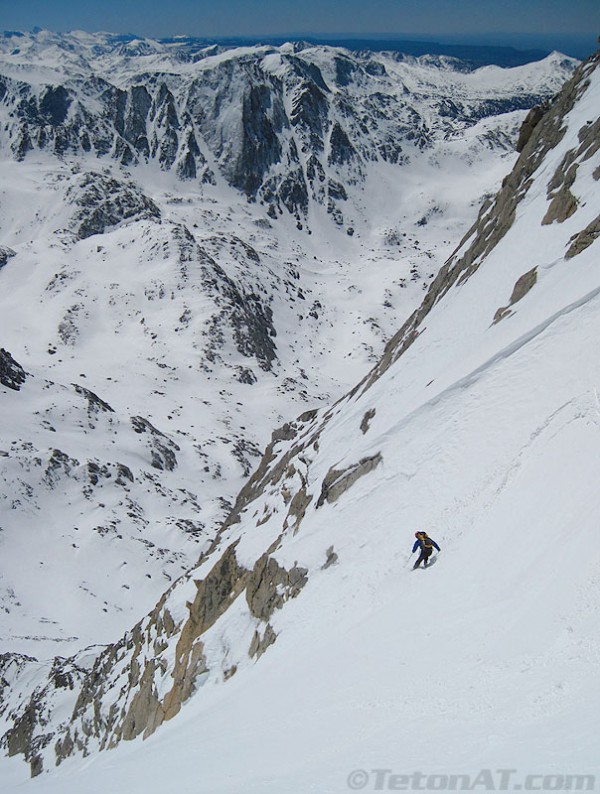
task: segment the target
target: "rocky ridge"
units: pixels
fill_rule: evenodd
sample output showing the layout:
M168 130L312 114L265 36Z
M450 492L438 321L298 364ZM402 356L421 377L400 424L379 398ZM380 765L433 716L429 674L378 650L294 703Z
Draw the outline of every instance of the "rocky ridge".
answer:
M43 150L60 157L111 158L125 167L154 162L164 171L174 171L179 179L209 186L223 180L251 200L263 204L272 219L289 212L300 226L310 225L309 209L316 204L351 235L361 217L352 199L357 187L364 182L373 163L399 165L485 119L528 108L550 98L575 66L574 60L551 55L544 71L523 67L515 71L516 81L506 81L500 68L483 93L474 74L452 59L405 58L391 53L352 53L341 49L297 44L249 49L192 51L146 42L137 47L97 34L91 41L45 33L5 36L0 45L0 96L4 124L0 145L19 161ZM27 80L33 52L46 67ZM57 49L70 61L70 72L52 60ZM96 221L82 233L93 233ZM156 211L144 204L143 213ZM115 85L113 75L124 75Z

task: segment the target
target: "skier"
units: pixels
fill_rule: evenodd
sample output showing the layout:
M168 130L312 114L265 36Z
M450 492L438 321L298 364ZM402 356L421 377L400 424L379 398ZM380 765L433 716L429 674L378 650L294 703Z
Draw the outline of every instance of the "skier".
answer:
M415 533L416 540L413 546L412 553L420 549L420 555L413 567L414 570L419 567L421 562L423 562L423 566L427 567L429 558L432 553L434 547L439 552L440 548L436 542L423 531L419 531Z

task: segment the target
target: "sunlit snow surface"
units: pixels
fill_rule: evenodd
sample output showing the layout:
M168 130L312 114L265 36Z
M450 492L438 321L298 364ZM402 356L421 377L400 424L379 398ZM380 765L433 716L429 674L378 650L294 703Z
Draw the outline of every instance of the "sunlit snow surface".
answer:
M585 123L598 117L600 81L596 75L568 120L566 135L540 169L512 228L471 279L454 289L433 309L413 346L372 386L338 402L318 444L302 453L309 489L317 495L326 473L380 452L383 462L333 504L311 505L297 535L288 534L274 556L287 567L297 563L309 569L309 585L271 618L278 639L256 665L247 655L254 624L241 597L205 636L207 657L228 655L239 671L227 682L213 672L177 717L152 736L87 759L75 758L30 783L23 762L3 759L0 790L56 792L279 792L345 792L350 782L366 780L364 790L391 789L389 774L477 775L483 770L514 769L516 785L532 775L600 774L597 751L599 555L597 539L600 421L598 341L600 289L597 242L569 261L563 259L568 241L598 215L598 153L581 163L572 189L580 208L562 224L540 225L548 204L546 185ZM177 576L216 528L218 496L232 498L243 477L224 450L210 459L233 469L220 480L199 480L196 445L230 430L264 447L272 427L308 408L329 404L357 382L423 295L423 288L472 222L480 196L497 188L515 157L481 152L467 160L468 135L451 151L439 144L439 165L427 157L403 170L402 182L374 169L364 189L365 224L353 239L331 228L325 218L312 218L310 238L283 220L270 229L255 226L262 212L218 186L199 195L156 174L135 172L135 180L167 211L159 228L146 220L102 235L68 245L49 232L29 235L23 209L2 230L2 242L18 251L0 274L2 343L32 375L20 392L2 394L12 416L0 448L18 439L52 450L47 422L60 423L61 445L70 456L122 462L137 472L149 470L128 417L141 414L181 447L178 469L160 473L161 487L209 494L199 502L214 520L199 541L167 537L172 498L132 483L148 526L175 559L135 555L136 526L118 542L93 535L90 509L109 510L122 495L111 481L87 499L69 479L62 503L54 490L41 490L17 521L3 508L1 547L13 566L2 570L21 603L5 616L6 650L17 650L16 633L41 634L40 603L55 634L70 651L128 628L162 591L145 577ZM196 299L192 270L182 289L170 252L170 223L185 223L232 278L251 278L273 291L279 365L253 385L235 382L236 349L225 350L223 366L207 373L189 325L177 331L180 308ZM70 211L51 199L56 163L3 163L3 206L35 207L43 219ZM280 497L275 489L262 495L222 539L223 546L238 537L237 558L249 566L281 530ZM78 299L87 313L76 343L49 354L60 316ZM410 553L415 529L427 529L443 550L431 571L412 571ZM74 404L73 382L88 387L115 409L87 423L86 408ZM539 281L504 320L493 324L497 309L508 304L516 280L536 266ZM80 605L86 621L74 614L71 592L87 580L110 607L107 613ZM234 234L258 251L262 269L249 275L237 262L229 236ZM156 306L141 296L149 277L175 291L174 306ZM55 299L45 296L47 284L60 267L69 277ZM114 593L124 554L127 559L128 604ZM297 269L305 299L286 289L290 264ZM173 609L182 611L190 582L172 591ZM302 370L307 374L303 389L279 387ZM397 251L381 240L389 227L401 232ZM3 471L22 480L11 451ZM417 224L432 205L444 207L426 225ZM305 315L315 299L323 306L318 321ZM322 569L331 545L339 557L335 565ZM164 244L159 257L148 252L158 239ZM65 571L65 555L72 554L75 573ZM50 642L38 645L48 652L64 652ZM66 590L53 602L53 582Z

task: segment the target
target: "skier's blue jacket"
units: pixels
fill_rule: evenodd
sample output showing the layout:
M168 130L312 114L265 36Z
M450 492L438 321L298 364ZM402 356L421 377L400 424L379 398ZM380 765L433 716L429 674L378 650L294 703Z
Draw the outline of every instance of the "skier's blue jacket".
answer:
M420 538L415 541L413 546L412 553L414 553L419 547L423 551L424 549L423 540ZM428 537L428 539L438 552L440 551L440 547L438 545L432 538Z

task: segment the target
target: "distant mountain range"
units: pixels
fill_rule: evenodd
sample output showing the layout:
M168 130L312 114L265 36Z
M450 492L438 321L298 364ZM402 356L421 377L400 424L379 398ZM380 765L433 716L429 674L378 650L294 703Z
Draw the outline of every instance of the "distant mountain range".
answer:
M508 46L453 44L448 44L431 41L420 41L403 39L341 38L310 36L301 36L301 40L311 44L339 47L353 51L388 52L401 53L417 57L424 55L443 55L460 59L473 68L488 65L497 65L505 67L517 66L543 59L551 52L547 49L530 49L522 50ZM296 37L276 37L266 36L253 38L187 39L191 45L196 44L204 47L211 43L228 46L240 46L261 44L265 45L280 46ZM181 41L181 39L162 39L163 43Z
M289 42L303 42L307 44L338 47L353 51L386 52L399 53L417 57L424 55L442 55L460 59L473 69L488 65L510 67L522 65L543 59L555 51L579 59L586 58L595 51L596 43L592 35L561 35L559 39L541 35L531 37L515 36L513 41L500 44L477 39L472 41L464 39L453 41L428 39L424 40L371 34L360 37L350 34L317 35L310 33L290 33L285 35L214 37L177 36L158 38L159 43L165 45L185 45L192 49L203 49L210 46L229 47L264 45L279 46ZM112 35L113 42L129 43L145 38L134 33ZM0 37L28 36L28 33L11 31L0 32ZM41 33L42 29L34 28L33 34Z

